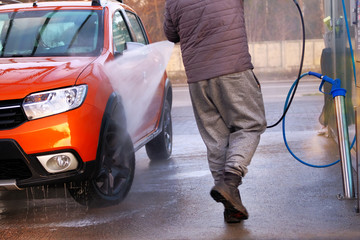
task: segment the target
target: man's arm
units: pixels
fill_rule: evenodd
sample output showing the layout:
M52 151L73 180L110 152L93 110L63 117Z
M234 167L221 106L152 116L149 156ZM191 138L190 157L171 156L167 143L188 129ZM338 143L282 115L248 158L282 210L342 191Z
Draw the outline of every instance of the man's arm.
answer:
M167 1L165 7L164 22L163 26L164 32L168 40L174 43L178 43L180 40L180 38L178 34L177 29L173 22L169 11L168 5Z

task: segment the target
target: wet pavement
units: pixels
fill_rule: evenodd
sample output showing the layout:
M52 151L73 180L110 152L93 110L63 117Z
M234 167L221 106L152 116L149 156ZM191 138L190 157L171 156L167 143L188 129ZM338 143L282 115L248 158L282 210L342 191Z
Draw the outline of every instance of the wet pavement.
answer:
M341 168L339 164L329 168L321 169L310 168L299 163L289 155L284 145L280 126L267 130L263 135L259 146L240 189L243 201L249 212L251 218L239 224L226 224L223 219L223 207L211 199L209 192L213 183L206 160L206 151L196 127L186 87L174 87L173 122L174 140L173 155L169 161L157 163L150 162L144 149L137 152L136 171L133 185L127 198L120 205L98 209L90 209L76 203L62 186L33 188L18 192L0 192L0 239L164 239L168 240L193 239L360 239L360 215L355 212L355 200L338 200L336 195L342 192ZM301 158L313 164L327 164L339 159L336 143L331 139L317 134L320 127L318 119L322 106L323 96L317 93L318 82L314 83L307 81L299 85L299 94L295 99L286 120L288 142L294 152ZM285 96L291 84L287 81L262 83L268 124L275 122L281 113Z

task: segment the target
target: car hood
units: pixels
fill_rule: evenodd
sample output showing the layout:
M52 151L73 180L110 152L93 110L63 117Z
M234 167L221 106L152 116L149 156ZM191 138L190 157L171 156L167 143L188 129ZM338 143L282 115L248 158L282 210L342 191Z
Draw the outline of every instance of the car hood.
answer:
M79 75L96 57L80 57L75 58L69 57L58 57L54 58L22 58L0 59L0 100L21 99L31 93L74 85Z

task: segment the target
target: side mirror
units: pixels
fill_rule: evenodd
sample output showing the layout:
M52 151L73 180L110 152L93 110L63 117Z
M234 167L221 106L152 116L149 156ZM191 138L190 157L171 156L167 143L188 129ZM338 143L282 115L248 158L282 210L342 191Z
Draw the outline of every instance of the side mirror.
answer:
M114 53L114 57L116 58L123 55L125 52L140 48L141 47L145 46L144 44L136 42L126 42L124 46L124 50L122 52L116 51Z
M144 44L137 42L126 42L125 45L125 50L123 51L129 51L145 46Z

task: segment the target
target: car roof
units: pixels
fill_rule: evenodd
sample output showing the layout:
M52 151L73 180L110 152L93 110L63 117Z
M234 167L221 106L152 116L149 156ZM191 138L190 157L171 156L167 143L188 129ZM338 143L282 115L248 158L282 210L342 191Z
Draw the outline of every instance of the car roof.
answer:
M70 8L74 8L79 9L77 8L96 9L101 9L104 7L111 7L109 8L117 7L124 8L133 11L130 7L117 1L109 0L105 1L101 1L101 6L92 6L92 1L56 1L46 2L37 1L33 3L12 3L10 4L0 5L0 10L12 10L19 9L40 8L53 9Z

